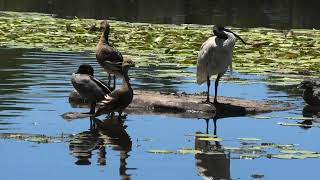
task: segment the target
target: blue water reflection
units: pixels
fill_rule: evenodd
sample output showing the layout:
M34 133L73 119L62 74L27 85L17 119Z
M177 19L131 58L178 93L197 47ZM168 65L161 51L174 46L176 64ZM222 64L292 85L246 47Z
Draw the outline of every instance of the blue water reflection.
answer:
M63 53L50 53L25 50L16 51L5 49L0 49L0 57L6 60L0 61L1 78L0 83L0 133L18 133L41 134L48 136L70 135L69 140L61 142L45 144L39 144L22 140L0 139L0 149L1 167L0 179L63 179L67 178L78 179L100 178L117 179L202 179L206 176L200 168L207 169L199 161L202 157L197 157L193 155L165 154L153 154L146 152L153 149L164 150L175 150L195 147L195 137L187 135L199 133L206 133L206 121L202 119L186 119L152 115L128 115L121 131L123 135L112 135L90 130L90 122L88 118L71 121L64 120L60 115L66 112L74 111L83 112L81 108L72 108L68 101L68 96L72 89L70 81L70 76L81 63L89 63L93 65L99 78L107 79L102 70L97 64L92 54ZM220 95L247 99L264 100L280 100L292 103L294 108L288 111L263 114L271 119L257 119L252 116L217 119L217 135L224 140L220 143L222 147L239 146L238 138L244 137L259 138L264 142L269 142L283 144L298 144L299 149L320 151L320 142L316 140L320 133L319 128L304 129L299 127L286 127L276 124L280 122L296 122L286 117L302 116L303 101L301 97L288 94L288 90L271 88L265 81L268 76L247 75L234 73L226 75L219 87ZM269 159L265 157L252 160L235 159L232 154L222 161L230 163L230 178L235 179L249 179L252 174L263 174L266 179L314 179L318 177L317 166L319 159L294 160L285 160ZM160 88L165 91L172 92L198 93L205 90L206 86L199 86L192 82L193 77L167 78L148 76L148 69L140 70L136 68L131 73L134 89L145 89L154 90ZM78 166L79 154L90 157L86 166ZM213 124L211 119L208 127L209 133L213 134ZM82 140L89 143L87 147L80 144ZM194 72L194 68L182 69L188 72ZM123 139L130 148L121 145ZM120 126L111 126L113 130ZM233 79L242 80L236 83ZM108 137L116 140L112 142ZM217 157L203 157L207 159ZM78 146L81 151L76 151ZM87 155L81 153L87 151Z

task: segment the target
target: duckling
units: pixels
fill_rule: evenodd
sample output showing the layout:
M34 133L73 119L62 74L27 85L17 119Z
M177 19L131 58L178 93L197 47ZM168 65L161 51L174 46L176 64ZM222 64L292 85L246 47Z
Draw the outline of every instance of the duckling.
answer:
M118 77L122 77L122 70L121 65L123 61L123 57L121 53L115 48L110 45L109 40L110 26L107 20L105 20L101 22L101 29L103 32L98 43L96 47L96 58L99 64L106 70L109 75L108 76L109 84L110 86L111 78L111 74L113 74L113 88L115 88L116 79L116 75Z
M302 81L298 87L304 89L303 94L303 98L307 104L311 105L312 106L320 106L320 82L315 80L307 79L309 80L306 80Z
M80 65L77 72L72 74L71 83L72 81L73 86L77 91L83 99L91 104L90 112L83 114L93 114L95 113L95 109L96 103L104 99L104 96L112 91L112 88L110 87L102 81L94 77L94 71L91 65L87 64L84 64Z
M125 61L124 61L122 65L123 79L122 87L113 91L109 94L105 96L105 99L100 102L99 103L99 107L97 111L94 116L98 116L102 114L108 114L114 112L118 112L119 114L118 118L119 117L120 119L123 110L132 102L133 96L133 90L131 87L130 83L130 79L128 75L128 71L130 68L135 66L134 62L129 59Z

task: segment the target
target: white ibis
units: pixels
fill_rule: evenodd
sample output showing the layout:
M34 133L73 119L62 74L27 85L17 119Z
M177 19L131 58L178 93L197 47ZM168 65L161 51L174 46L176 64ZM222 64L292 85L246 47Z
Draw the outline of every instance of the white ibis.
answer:
M214 103L216 104L218 103L217 98L217 91L220 78L222 77L229 67L232 72L232 57L233 51L235 44L235 37L239 38L245 45L247 44L244 40L237 35L231 31L223 27L218 25L213 28L214 37L211 37L204 42L201 47L198 55L197 66L197 83L200 84L207 82L207 98L205 102L211 103L209 98L210 80L210 76L218 74L215 83L215 92Z

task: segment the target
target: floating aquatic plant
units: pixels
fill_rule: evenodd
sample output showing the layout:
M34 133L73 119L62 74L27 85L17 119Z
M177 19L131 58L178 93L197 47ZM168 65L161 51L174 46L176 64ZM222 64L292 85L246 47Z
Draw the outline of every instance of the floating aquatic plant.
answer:
M289 75L297 75L294 77L278 77L275 81L279 84L297 84L301 79L301 75L320 74L320 30L294 29L295 36L291 37L285 37L284 31L268 28L252 28L242 29L230 27L252 45L243 46L241 43L237 43L234 52L234 69L239 72L254 74L270 74L274 75L274 72ZM121 51L133 58L136 62L137 66L159 66L165 64L169 64L182 67L195 66L198 52L201 45L208 37L212 36L212 26L200 25L172 25L137 23L130 23L110 20L111 27L110 42ZM93 27L98 26L99 22L93 19L66 19L56 18L48 14L30 13L2 12L0 18L0 46L12 48L33 48L45 51L59 51L86 52L90 53L94 56L95 47L100 35L100 31L95 31ZM167 74L173 73L172 76L186 77L189 73L167 72ZM189 72L190 77L193 73Z

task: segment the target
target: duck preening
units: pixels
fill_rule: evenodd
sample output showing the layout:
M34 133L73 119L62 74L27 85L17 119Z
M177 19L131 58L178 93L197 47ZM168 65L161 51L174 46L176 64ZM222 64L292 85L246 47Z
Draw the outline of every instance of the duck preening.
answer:
M218 103L217 98L217 91L220 78L222 77L229 67L232 72L232 55L235 44L236 37L240 39L245 45L247 44L242 38L230 30L227 29L222 26L218 25L213 28L214 37L211 37L204 42L201 47L198 55L197 66L197 83L200 84L207 82L207 98L205 102L210 103L209 95L210 83L210 76L218 74L215 83L215 92L214 103Z
M96 58L99 64L106 70L108 74L109 86L111 82L111 73L113 76L113 87L115 90L116 77L122 77L122 70L121 65L123 61L123 57L121 53L115 48L110 45L109 41L110 25L107 20L105 20L101 22L101 30L103 31L99 41L96 48Z
M311 106L320 106L320 81L309 79L303 81L299 84L298 88L304 89L303 94L302 96L306 103L310 105Z
M128 70L135 65L134 62L129 59L122 63L123 81L121 88L113 91L109 94L105 96L103 100L99 103L99 107L97 111L94 116L98 116L102 114L108 114L113 112L117 112L119 113L119 117L121 117L122 111L132 102L133 96L133 90L130 84L130 79L128 75Z
M95 112L96 103L104 99L105 95L110 93L113 90L107 84L100 80L94 77L94 71L91 65L87 64L84 64L80 65L77 72L72 74L72 76L71 81L73 86L82 98L87 102L91 104L90 112L86 113L87 114L94 114Z

